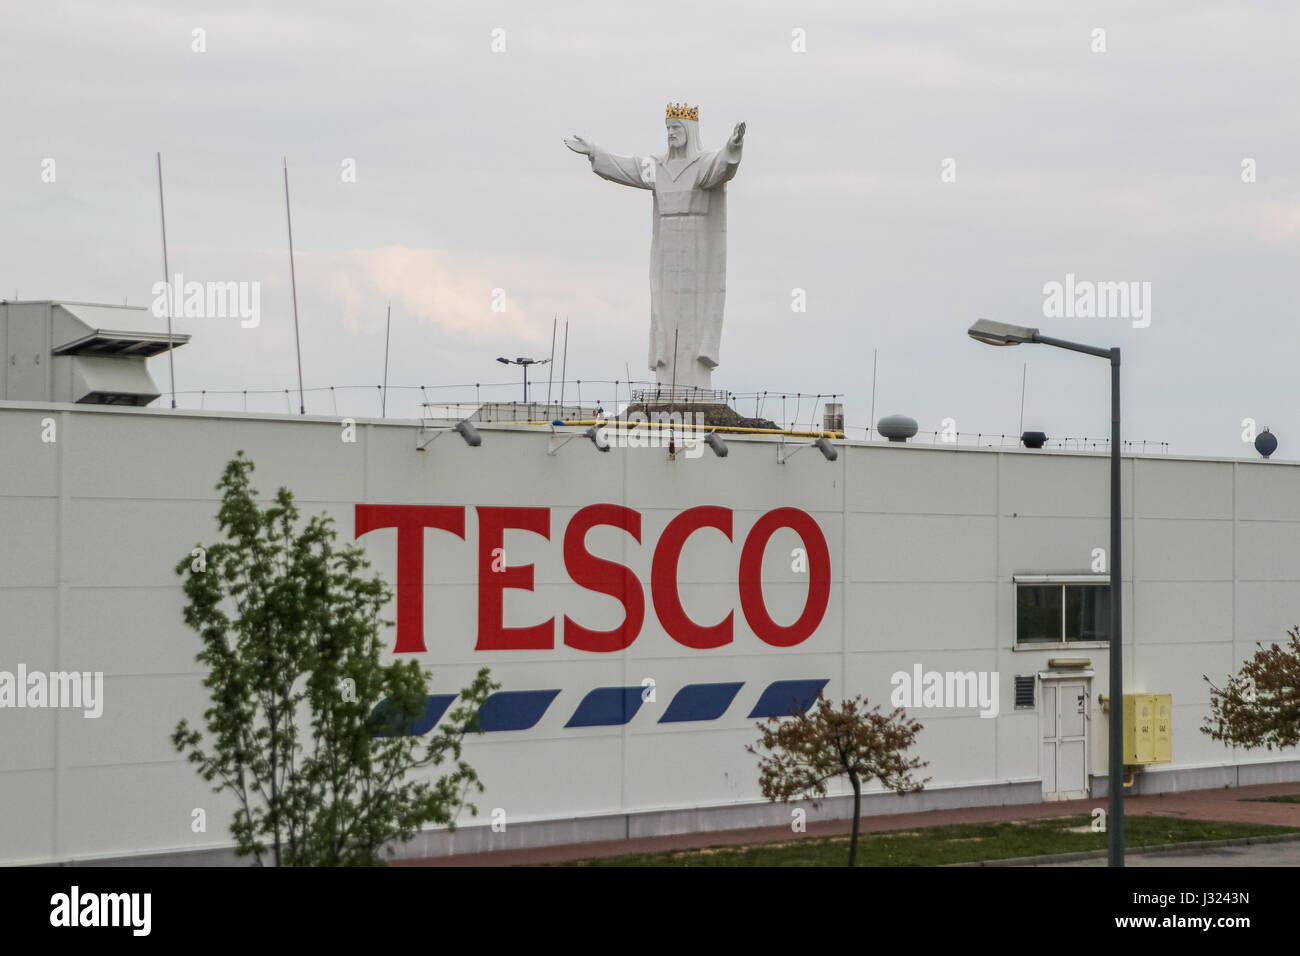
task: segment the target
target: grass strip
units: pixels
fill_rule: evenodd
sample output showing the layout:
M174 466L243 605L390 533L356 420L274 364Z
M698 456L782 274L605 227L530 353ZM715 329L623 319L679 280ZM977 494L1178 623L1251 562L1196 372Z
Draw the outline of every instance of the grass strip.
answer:
M1107 833L1092 831L1092 817L1081 815L999 823L950 825L862 834L858 849L858 866L932 866L1107 849ZM678 867L719 866L845 866L848 858L848 837L794 837L777 843L739 846L720 846L569 861L553 865L576 866L655 866ZM1130 848L1231 839L1297 832L1300 828L1197 820L1152 816L1132 816L1125 819L1125 845Z

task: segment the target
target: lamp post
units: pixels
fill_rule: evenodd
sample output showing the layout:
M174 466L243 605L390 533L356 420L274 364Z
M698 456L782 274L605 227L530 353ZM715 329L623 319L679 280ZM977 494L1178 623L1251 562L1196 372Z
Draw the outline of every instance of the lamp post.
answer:
M980 319L967 332L973 338L988 345L1005 346L1029 343L1047 345L1109 359L1111 368L1110 543L1110 607L1109 690L1110 700L1108 762L1108 865L1114 867L1124 867L1123 810L1123 699L1121 609L1120 466L1120 349L1094 347L1041 335L1037 329Z
M509 365L514 365L523 366L524 388L524 404L528 403L527 382L527 367L533 364L546 364L550 362L550 359L537 360L532 358L518 357L512 360L504 357L498 357L496 360L501 363Z

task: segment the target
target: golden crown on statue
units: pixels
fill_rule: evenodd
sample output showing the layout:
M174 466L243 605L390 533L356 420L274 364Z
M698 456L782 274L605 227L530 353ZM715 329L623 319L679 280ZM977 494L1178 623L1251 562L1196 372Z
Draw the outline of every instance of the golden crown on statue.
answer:
M670 102L667 106L666 115L666 119L688 119L694 121L698 121L699 115L699 107L689 107L683 104L674 104Z

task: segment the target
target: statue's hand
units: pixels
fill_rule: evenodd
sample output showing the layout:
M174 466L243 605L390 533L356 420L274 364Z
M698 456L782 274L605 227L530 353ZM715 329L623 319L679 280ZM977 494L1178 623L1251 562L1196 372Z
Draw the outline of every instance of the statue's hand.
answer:
M564 140L565 145L574 152L585 155L591 155L593 151L593 145L582 137L575 135Z
M731 145L738 148L742 145L744 136L746 131L746 124L740 121L734 128L731 140Z

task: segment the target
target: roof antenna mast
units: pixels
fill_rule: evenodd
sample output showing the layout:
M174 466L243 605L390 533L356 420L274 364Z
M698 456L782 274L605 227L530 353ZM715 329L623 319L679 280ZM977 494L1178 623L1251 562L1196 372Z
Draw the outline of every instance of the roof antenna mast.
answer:
M305 415L305 406L303 395L301 354L300 347L298 312L296 298L296 277L294 267L294 257L287 168L287 157L282 157L284 173L284 180L286 204L286 216L288 227L292 298L295 336L295 346L297 358L298 386L300 401L300 414Z
M560 412L559 417L563 418L564 400L564 393L567 376L567 351L569 327L569 321L566 315L566 322L563 349L561 385L560 406Z
M553 362L555 347L556 331L558 320L557 312L553 317L553 326L550 358L548 362L548 379L547 402L548 408L551 403L551 399L553 372Z
M171 397L170 404L174 410L177 406L175 394L174 367L174 349L172 335L172 279L169 271L165 221L165 210L163 198L163 185L161 165L161 154L156 152L159 192L163 258L168 340L169 373Z
M389 354L389 345L391 329L391 301L390 299L387 309L384 372L381 403L381 418L386 417L386 398L388 374Z

